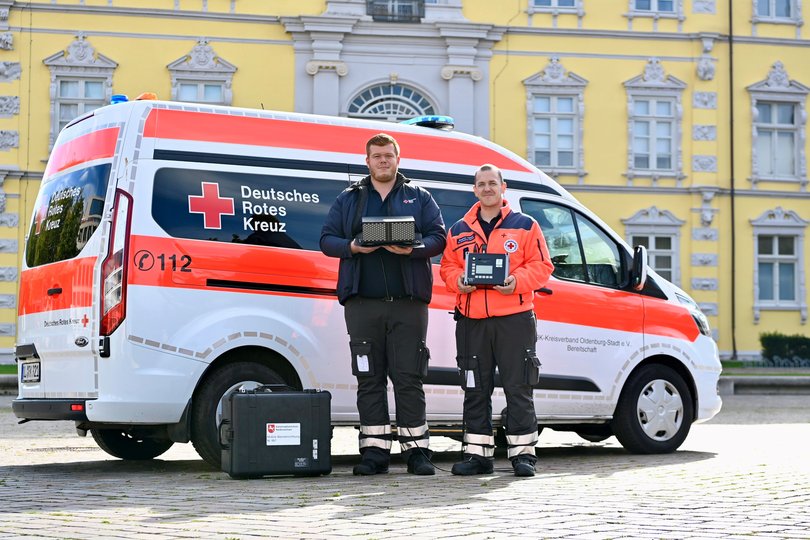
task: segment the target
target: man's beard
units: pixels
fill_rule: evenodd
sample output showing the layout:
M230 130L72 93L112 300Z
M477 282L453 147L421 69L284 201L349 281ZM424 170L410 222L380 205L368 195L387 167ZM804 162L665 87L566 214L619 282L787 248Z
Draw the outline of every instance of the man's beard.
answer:
M373 179L379 182L388 182L394 180L396 176L397 169L393 169L383 172L378 172L373 175Z

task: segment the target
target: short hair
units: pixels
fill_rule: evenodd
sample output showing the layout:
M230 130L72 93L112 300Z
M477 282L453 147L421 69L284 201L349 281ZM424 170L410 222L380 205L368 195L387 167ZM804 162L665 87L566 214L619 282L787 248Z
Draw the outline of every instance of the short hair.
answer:
M487 171L491 170L496 172L498 176L500 183L503 183L503 176L501 170L497 167L491 164L487 163L480 166L477 170L474 175L474 184L477 180L477 176L480 172Z
M399 146L396 140L391 136L385 133L380 133L375 135L368 140L366 144L366 152L368 157L370 154L370 146L386 146L390 144L394 145L395 155L399 156L400 151Z

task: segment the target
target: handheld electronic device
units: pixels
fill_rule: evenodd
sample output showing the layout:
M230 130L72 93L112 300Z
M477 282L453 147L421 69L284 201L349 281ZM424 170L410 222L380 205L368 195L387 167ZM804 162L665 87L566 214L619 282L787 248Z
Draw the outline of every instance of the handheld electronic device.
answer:
M509 264L508 255L504 254L478 253L468 252L465 257L465 262L464 283L467 285L486 285L490 286L499 285L504 285L509 273Z

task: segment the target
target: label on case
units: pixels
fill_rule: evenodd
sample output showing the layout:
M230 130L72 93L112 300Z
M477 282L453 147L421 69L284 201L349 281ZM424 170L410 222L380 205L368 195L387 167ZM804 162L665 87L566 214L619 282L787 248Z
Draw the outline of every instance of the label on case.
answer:
M296 446L301 444L301 423L266 423L266 446Z

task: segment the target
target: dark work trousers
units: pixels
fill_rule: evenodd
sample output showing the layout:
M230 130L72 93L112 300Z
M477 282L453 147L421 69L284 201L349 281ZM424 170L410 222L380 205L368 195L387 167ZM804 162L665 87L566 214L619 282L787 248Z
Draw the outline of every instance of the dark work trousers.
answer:
M364 457L380 462L388 462L392 438L388 406L387 385L390 376L394 390L398 436L404 459L408 458L412 450L417 447L428 449L429 431L426 423L425 398L422 382L427 373L429 353L425 343L428 320L428 307L425 302L408 298L388 300L353 297L346 302L344 310L352 355L352 370L358 381L357 403L360 419L360 451Z
M495 369L497 365L507 404L507 416L504 420L506 431L509 457L528 456L533 459L538 429L533 398L533 387L539 374L536 359L536 320L531 310L517 314L479 319L460 317L456 327L457 361L463 377L464 396L465 453L491 458L494 447L492 419L492 396L494 389Z

